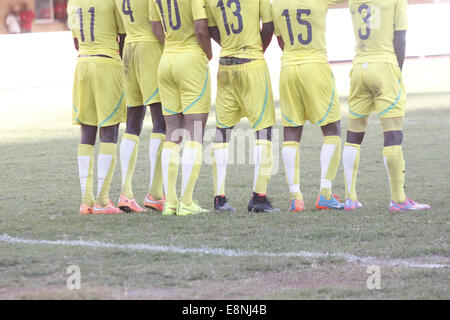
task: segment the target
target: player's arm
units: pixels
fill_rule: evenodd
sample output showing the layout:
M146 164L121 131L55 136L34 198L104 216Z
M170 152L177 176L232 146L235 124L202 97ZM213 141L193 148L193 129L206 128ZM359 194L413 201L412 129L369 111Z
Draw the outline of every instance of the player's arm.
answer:
M212 59L212 55L211 40L206 19L201 19L199 20L194 20L195 30L195 34L198 41L208 58L210 60Z
M277 36L277 40L280 48L281 48L282 52L284 49L284 44L285 46L284 41L282 37L283 36Z
M75 48L78 52L79 49L79 45L78 38L75 38L74 36L73 40Z
M119 54L122 59L123 56L123 51L125 42L126 34L119 34L118 37L119 50Z
M269 45L272 39L274 31L274 27L273 22L272 22L263 23L263 24L261 32L261 37L263 46L263 50L265 53L265 51Z
M221 41L220 37L220 33L217 26L213 26L208 28L209 30L210 37L220 45L221 45L220 41Z
M401 30L403 31L395 31L394 34L394 49L400 69L402 69L405 57L406 43L406 30Z
M165 39L165 37L162 25L160 21L152 21L152 29L154 34L163 46L164 45Z

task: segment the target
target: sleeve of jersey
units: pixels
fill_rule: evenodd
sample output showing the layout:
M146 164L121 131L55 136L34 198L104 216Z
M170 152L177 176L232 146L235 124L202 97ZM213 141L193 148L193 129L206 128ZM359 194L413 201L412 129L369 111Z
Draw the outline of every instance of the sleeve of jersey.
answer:
M192 0L191 4L192 8L192 14L194 22L196 20L206 19L208 18L206 10L206 5L204 0Z
M346 0L326 0L327 4L330 6L336 4L342 3L348 1Z
M273 21L272 12L272 6L270 0L260 0L260 15L262 23L266 23L271 22Z
M149 0L149 16L151 21L160 21L160 16L159 18L158 12L156 7L155 2L154 0Z
M208 26L211 27L217 26L217 24L215 20L212 12L210 7L206 4L207 17L208 21Z
M122 19L119 12L117 7L115 3L114 4L114 12L117 28L118 35L119 34L124 34L126 33L125 30Z
M278 26L276 19L273 19L274 27L274 32L277 37L280 36L281 36L281 32ZM275 17L275 14L273 6L272 5L272 10L271 8L272 13L272 17Z
M395 18L394 25L394 30L397 31L407 30L408 26L407 11L407 0L398 0L395 9L394 20Z

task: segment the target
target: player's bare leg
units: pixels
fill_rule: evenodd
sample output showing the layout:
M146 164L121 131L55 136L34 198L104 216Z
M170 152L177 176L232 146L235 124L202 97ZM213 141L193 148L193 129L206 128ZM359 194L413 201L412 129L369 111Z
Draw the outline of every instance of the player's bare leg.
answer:
M341 123L340 120L320 127L324 137L320 158L321 168L321 174L320 193L316 202L316 208L320 210L338 209L344 209L344 205L339 201L339 197L333 194L332 189L332 184L335 179L341 157Z
M272 127L269 127L255 132L256 142L255 140L254 152L255 168L254 177L253 194L248 206L248 211L257 212L278 212L279 210L272 207L266 195L268 183L271 177L273 164L272 147Z
M193 198L194 189L198 178L202 163L203 155L203 147L202 147L206 123L208 117L208 113L201 113L197 114L184 114L184 125L186 141L184 147L181 161L182 165L182 174L181 195L176 214L180 216L208 212L208 210L201 208L197 202Z
M220 211L225 211L232 212L236 210L228 202L225 193L225 188L226 172L227 168L229 151L228 150L229 142L231 138L233 127L229 128L222 128L216 127L216 133L212 153L213 164L212 165L215 194L214 203L214 209Z
M299 212L305 210L305 206L303 197L300 186L300 142L303 130L303 126L299 126L297 127L284 127L284 140L282 148L282 159L285 172L286 180L288 184L291 198L289 212Z
M126 212L145 212L146 210L139 206L135 200L132 189L132 180L135 168L139 145L139 137L142 130L143 122L146 112L146 106L127 107L127 121L125 133L122 138L120 146L120 159L122 178L122 189L118 205L120 209Z
M150 105L150 108L153 126L152 132L150 136L149 147L150 172L149 192L144 200L144 206L145 206L154 210L162 211L164 198L161 165L161 153L164 142L166 138L166 126L162 110L161 103L155 103Z

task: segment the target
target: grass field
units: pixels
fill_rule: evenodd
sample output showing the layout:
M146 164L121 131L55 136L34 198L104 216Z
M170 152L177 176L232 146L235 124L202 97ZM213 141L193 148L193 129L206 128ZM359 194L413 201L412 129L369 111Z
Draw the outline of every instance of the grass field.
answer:
M229 199L238 210L234 213L213 213L184 217L163 217L155 213L108 216L81 216L77 213L80 197L76 158L79 129L71 125L70 88L65 87L1 90L0 131L0 299L32 298L193 299L318 299L450 299L450 259L449 236L450 226L448 200L450 171L448 138L450 134L450 94L409 96L404 148L407 167L406 186L409 197L431 204L432 210L425 212L392 213L388 212L389 196L388 181L381 155L382 141L378 119L372 116L361 154L360 173L358 180L360 200L366 207L358 212L319 212L313 209L319 183L320 129L309 125L304 130L302 146L301 182L308 210L300 214L287 214L289 196L281 164L270 182L268 194L274 206L283 210L277 214L254 214L246 211L253 179L253 168L251 164L231 165L228 170L227 191ZM148 118L141 142L134 183L135 196L140 202L146 194L149 174L147 163L148 139L151 129ZM204 164L195 193L202 206L211 208L213 193L210 165ZM81 290L66 290L66 268L77 264L81 270ZM381 270L381 290L369 290L366 285L368 265L378 265ZM119 197L120 175L118 166L111 190L111 198L115 201ZM335 183L335 193L344 196L342 165ZM246 129L249 125L243 121L239 128ZM343 130L348 121L344 115Z

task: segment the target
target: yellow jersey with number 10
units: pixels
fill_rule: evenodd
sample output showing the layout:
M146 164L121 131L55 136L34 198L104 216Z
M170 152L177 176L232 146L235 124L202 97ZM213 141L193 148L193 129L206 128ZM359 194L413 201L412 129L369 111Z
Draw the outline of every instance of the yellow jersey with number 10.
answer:
M324 63L328 62L326 45L326 18L329 7L333 4L345 1L346 0L273 0L272 9L275 28L275 34L282 37L284 42L284 48L282 58L282 65L289 65L314 62L320 63Z
M407 0L349 0L349 7L352 15L353 25L356 41L356 55L354 63L377 62L385 62L397 64L393 43L394 35L394 31L407 30Z
M130 43L144 41L159 42L153 33L152 30L149 14L149 0L115 0L117 8L119 10L126 33L126 43Z
M217 26L220 33L221 43L222 48L221 53L221 57L235 57L251 59L263 59L263 55L260 24L260 20L263 23L272 22L271 5L270 0L206 0L209 26Z
M203 51L195 35L195 31L194 20L207 19L206 10L204 0L149 0L150 2L149 8L151 21L160 21L164 30L165 36L164 52L179 52L180 50L199 51L203 52Z
M73 37L78 39L80 55L106 55L120 60L117 38L118 34L125 33L121 18L114 0L69 0L67 9L68 15L68 21Z

